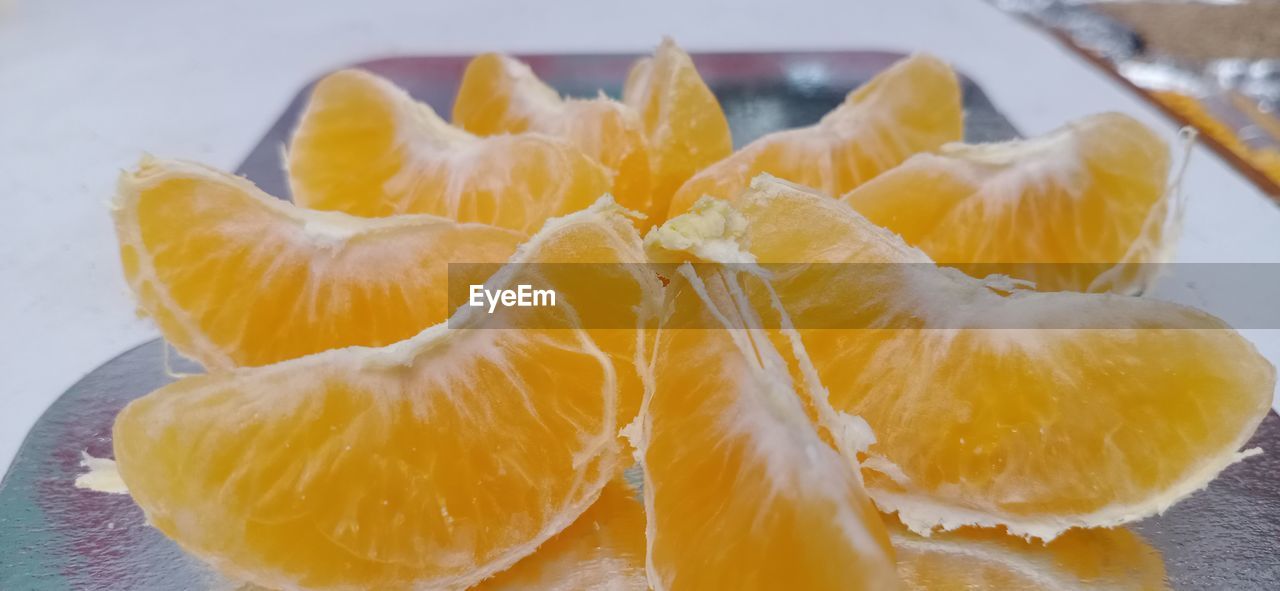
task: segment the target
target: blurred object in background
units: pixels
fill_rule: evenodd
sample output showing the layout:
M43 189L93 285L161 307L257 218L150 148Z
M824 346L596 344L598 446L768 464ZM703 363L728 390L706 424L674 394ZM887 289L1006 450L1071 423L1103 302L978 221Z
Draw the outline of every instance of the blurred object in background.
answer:
M1143 0L1131 1L1083 0L991 0L992 4L1047 29L1069 45L1117 73L1120 77L1139 88L1170 115L1199 129L1209 145L1268 193L1280 201L1280 0Z

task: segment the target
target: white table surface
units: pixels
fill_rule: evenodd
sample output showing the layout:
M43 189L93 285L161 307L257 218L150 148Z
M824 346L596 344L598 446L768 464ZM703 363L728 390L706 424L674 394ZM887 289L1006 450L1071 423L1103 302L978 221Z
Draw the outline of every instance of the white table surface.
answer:
M194 159L228 169L235 167L303 83L336 66L367 58L397 54L466 54L486 50L537 52L647 51L667 33L691 51L879 48L936 52L976 80L1022 131L1035 135L1089 113L1116 109L1136 116L1174 137L1174 124L1053 40L977 0L796 1L690 0L525 2L482 0L447 2L433 0L340 2L237 0L198 3L167 0L0 0L0 257L0 469L7 466L32 423L58 395L89 371L130 347L157 336L154 326L137 318L120 270L106 204L120 170L132 166L144 151L161 156ZM1192 199L1177 260L1201 262L1280 262L1280 209L1208 151L1197 148L1184 184ZM1273 362L1280 360L1280 330L1247 332Z

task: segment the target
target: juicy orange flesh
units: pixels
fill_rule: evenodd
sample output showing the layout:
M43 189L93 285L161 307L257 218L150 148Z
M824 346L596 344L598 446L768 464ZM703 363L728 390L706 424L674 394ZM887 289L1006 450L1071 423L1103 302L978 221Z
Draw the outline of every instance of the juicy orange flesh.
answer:
M538 79L527 66L510 57L489 53L473 58L465 71L454 105L452 118L455 125L481 136L513 133L538 132L563 139L614 173L612 193L624 207L643 212L650 208L650 177L648 148L639 116L627 106L606 98L590 100L563 100L554 90Z
M650 344L630 330L526 331L463 331L435 340L420 336L414 355L364 350L340 351L262 369L183 380L130 404L115 423L116 454L132 493L157 529L238 577L265 585L468 586L485 568L505 566L567 523L616 471L612 434L639 408L637 356ZM718 151L718 122L705 102L689 106L704 87L689 63L659 76L659 57L637 63L627 81L627 102L641 111L646 140L621 106L607 101L519 102L523 81L487 81L480 94L511 102L476 106L473 133L549 133L569 143L528 135L478 139L462 133L363 74L341 73L322 82L291 149L294 190L307 205L374 217L421 211L531 232L549 217L584 207L609 186L628 206L658 213L682 211L704 192L736 199L755 172L765 171L848 196L843 199L947 264L999 261L1114 262L1125 256L1162 191L1168 162L1123 142L1136 134L1097 141L1098 157L1027 187L1016 203L974 200L1002 167L966 161L965 174L930 174L927 157L877 176L910 154L959 135L945 77L925 72L893 101L897 114L872 109L898 76L876 78L816 127L775 134L680 186ZM918 274L891 270L850 283L803 272L778 287L796 316L812 318L852 304L863 319L904 321L909 330L805 330L804 341L837 408L868 418L880 439L870 453L890 460L906 479L870 468L864 475L873 489L939 499L951 506L1018 517L1087 513L1145 501L1205 465L1206 450L1227 454L1241 444L1267 410L1276 375L1247 342L1212 318L1178 307L1069 295L1003 299L976 282L959 291L958 304L1035 312L1050 298L1081 315L1118 310L1134 319L1132 329L929 330L930 314L913 314L891 294L921 287ZM657 335L657 385L646 409L646 477L652 499L650 564L666 588L885 588L884 559L893 555L874 509L818 419L811 392L798 392L801 375L776 331L748 336L750 352L725 331L675 330ZM177 303L152 312L171 339L195 338L181 311L196 311L194 330L236 354L235 365L256 365L350 344L384 344L416 334L423 310L442 318L431 276L378 270L390 252L407 269L441 262L432 240L462 248L464 230L441 223L438 235L398 228L338 249L232 188L179 179L151 188L161 197L137 213L142 248L121 246L126 276L150 263L158 277L138 288L140 299ZM585 515L486 587L645 585L637 550L637 508L619 485L610 485ZM763 262L920 262L868 223L807 204L748 201L752 248ZM954 534L956 539L1046 561L1086 580L1106 577L1142 544L1104 530L1076 531L1039 550L985 530ZM1037 578L912 546L898 564L910 587L1032 584ZM644 297L619 289L596 301L581 295L610 279L557 278L588 319L636 309ZM546 249L544 260L610 258L612 231ZM850 107L860 105L878 117L901 117L906 136L886 138ZM484 227L488 259L503 259L519 234ZM1088 287L1093 275L1030 277L1049 289ZM773 382L753 380L772 354L787 360ZM668 289L684 311L699 299L679 281ZM639 164L645 142L655 143L653 179ZM673 120L701 122L664 141ZM933 97L927 111L901 102L915 95ZM1063 227L1097 229L1088 239ZM896 70L924 70L916 58ZM922 283L951 290L953 279Z
M645 570L645 527L643 506L633 490L623 482L614 479L604 488L598 500L569 527L540 547L534 554L474 588L486 591L541 589L554 589L562 591L592 591L603 589L622 591L646 591L648 587Z
M685 212L703 195L735 200L757 174L766 173L835 195L844 194L898 164L914 153L934 149L947 142L958 141L962 133L962 114L959 85L954 74L947 65L930 56L918 55L901 61L849 94L844 102L815 125L766 135L696 175L680 187L672 199L668 217Z
M378 80L359 72L345 71L326 76L314 88L304 116L291 142L288 154L289 179L295 203L316 209L335 210L361 216L382 216L405 211L397 200L376 198L384 194L384 187L413 159L405 146L400 145L398 123L401 117L396 105Z
M615 218L608 224L582 223L560 230L572 234L573 239L546 243L537 253L530 256L522 269L529 277L519 281L533 285L555 285L558 300L572 305L575 318L618 369L619 395L617 409L619 426L630 423L638 412L644 388L641 375L649 370L642 366L650 350L657 320L649 309L661 295L661 284L645 263L646 259L635 228L624 220ZM631 328L619 323L619 319L633 319L635 323ZM528 317L528 312L520 312L521 317Z
M1024 335L972 332L948 342L936 332L878 331L841 342L837 336L814 331L805 335L819 370L832 392L832 405L869 420L879 439L873 451L889 456L911 479L910 489L948 494L961 505L1015 515L1086 514L1114 504L1139 504L1199 469L1205 450L1233 450L1239 446L1239 430L1265 412L1255 384L1268 378L1251 357L1243 361L1222 356L1222 352L1251 353L1237 336L1221 330L1100 330L1074 332L1046 331ZM910 351L927 351L928 363L884 363L884 359L911 357ZM868 474L869 485L897 488L886 476ZM1024 349L1008 346L1022 335L1033 341ZM949 391L946 398L936 395L941 386ZM1088 392L1106 392L1109 396L1088 396Z
M717 100L699 74L690 57L670 39L665 39L652 57L639 59L629 72L624 88L624 102L640 113L650 152L652 205L647 211L649 223L658 224L665 220L671 199L679 187L696 173L731 154L733 150L731 135L727 120Z
M659 331L654 390L647 406L643 454L651 571L666 589L883 589L894 577L888 558L892 555L879 518L847 461L826 445L811 426L796 392L785 385L787 372L773 376L777 381L760 381L760 361L734 344L729 330L671 329ZM666 289L679 291L676 306L700 301L678 278ZM773 355L768 339L752 344L763 359Z
M775 283L786 308L801 326L816 326L834 300L846 316L883 329L810 329L802 331L804 343L835 408L866 419L878 438L870 451L898 465L909 481L902 484L879 472L867 471L868 485L875 491L905 492L912 498L1028 521L1047 515L1072 515L1085 519L1092 512L1118 506L1150 511L1145 503L1183 483L1208 479L1247 439L1268 409L1275 381L1275 370L1240 336L1207 314L1161 302L1109 295L1023 293L1004 298L978 282L931 269L921 255L837 201L772 181L761 181L741 205L749 224L744 239L761 263L805 261L839 263L903 261L910 264L865 266L829 273L800 273ZM1011 319L1009 329L960 329L962 320L945 320L950 310ZM1088 328L1091 319L1126 319L1116 328ZM1074 321L1082 328L1035 329L1037 321L1062 328ZM795 217L820 221L805 227L786 223ZM941 321L947 329L929 329Z
M533 233L549 218L583 209L610 190L610 173L568 143L543 136L527 134L478 138L445 123L430 108L413 100L389 82L361 71L344 71L330 75L317 84L289 147L289 173L296 203L315 209L334 210L362 216L384 216L402 213L426 213L466 222L478 222Z
M507 133L526 133L541 120L559 118L564 107L560 95L536 77L528 67L514 59L497 53L487 53L476 56L468 63L454 101L452 120L454 124L472 133L483 136Z
M605 482L618 473L618 401L639 399L642 380L631 354L601 350L576 321L574 306L584 294L578 285L565 285L562 303L528 312L458 313L448 329L442 324L384 349L348 348L259 368L181 380L132 403L117 417L114 438L121 475L152 523L185 548L234 577L271 587L466 587L510 565L572 522L594 499ZM561 219L531 239L499 276L507 287L543 278L532 263L585 261L612 264L603 268L638 269L644 253L634 226L615 206L604 199L590 209ZM651 296L657 278L637 274L597 285L594 295L619 303ZM544 286L561 291L554 274ZM299 541L300 530L316 533Z
M534 541L557 519L592 500L591 481L612 470L604 448L612 438L611 373L598 353L583 349L572 331L537 334L478 330L426 351L409 366L361 367L363 351L344 350L252 372L185 379L132 403L118 417L114 432L116 459L133 498L146 512L150 523L197 555L229 566L232 574L269 586L282 580L319 588L332 585L405 586L412 582L464 578ZM483 357L460 355L471 348L491 353Z
M645 386L644 379L650 370L647 364L657 326L656 304L661 298L662 283L648 266L645 252L630 214L619 211L614 204L602 199L592 210L603 208L612 213L603 219L598 216L572 216L558 220L554 230L556 240L542 240L532 252L525 246L515 272L509 279L511 285L553 286L558 305L540 313L534 308L510 309L504 317L500 310L496 320L504 326L543 328L561 330L567 327L586 327L584 331L609 359L614 368L618 394L616 406L617 425L627 425L637 416ZM624 446L630 444L620 437Z
M939 153L918 155L842 197L872 222L898 234L939 262L978 276L1000 273L1034 281L1042 291L1085 290L1098 274L1123 261L1154 211L1163 220L1162 199L1169 167L1168 149L1158 136L1137 121L1116 113L1088 117L1038 139L1002 144L944 147ZM1147 237L1159 241L1159 233Z
M902 526L890 523L888 527L898 555L898 569L908 589L935 591L954 591L1051 588L1053 581L1065 587L1094 587L1112 589L1167 589L1164 564L1159 552L1134 533L1123 528L1074 529L1047 544L1009 536L996 529L967 528L953 532L939 533L926 538L908 532Z
M448 317L444 288L449 262L503 262L523 239L519 233L498 228L422 218L418 222L359 231L349 237L331 236L307 228L308 219L290 214L291 205L266 203L268 196L216 172L191 173L160 163L140 169L136 195L118 213L122 226L136 229L136 243L122 235L121 249L127 278L136 285L141 261L146 260L148 277L138 287L139 301L177 348L210 366L262 365L329 349L355 345L380 346L402 340Z

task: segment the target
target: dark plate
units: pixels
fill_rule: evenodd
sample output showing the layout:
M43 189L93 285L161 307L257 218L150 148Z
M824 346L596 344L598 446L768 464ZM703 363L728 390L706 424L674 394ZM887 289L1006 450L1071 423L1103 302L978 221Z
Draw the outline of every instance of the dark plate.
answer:
M54 402L32 429L0 485L0 590L175 590L235 588L144 523L142 513L127 496L97 493L73 487L83 452L96 457L111 457L111 424L116 413L129 402L172 380L164 371L164 343L157 339L132 349L93 371ZM1267 452L1229 469L1206 490L1179 504L1164 515L1133 527L1163 553L1171 586L1177 589L1276 589L1280 586L1280 455L1280 420L1272 413L1251 443ZM739 145L772 130L811 123L839 103L847 92L902 56L883 52L834 52L830 53L706 54L695 56L700 70L723 104ZM541 77L566 94L591 97L599 89L616 96L634 55L568 56L524 56ZM446 115L466 59L425 57L383 59L360 65L389 78ZM307 93L303 90L238 169L272 195L288 195L279 154ZM1017 137L1017 132L974 84L965 80L966 140L989 141Z

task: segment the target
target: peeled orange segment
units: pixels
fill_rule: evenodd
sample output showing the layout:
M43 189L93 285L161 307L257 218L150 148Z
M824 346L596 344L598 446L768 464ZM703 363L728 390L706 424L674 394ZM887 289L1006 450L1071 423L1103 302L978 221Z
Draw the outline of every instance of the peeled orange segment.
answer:
M648 591L645 569L645 527L643 506L633 490L624 483L615 479L605 486L598 500L569 527L546 542L533 554L473 589L487 591L555 590L560 591Z
M1154 276L1155 266L1141 263L1164 263L1176 231L1168 225L1172 204L1166 185L1170 165L1168 147L1153 131L1126 115L1108 113L1084 118L1038 138L992 144L946 144L933 153L920 153L842 197L870 221L900 235L941 264L955 266L977 277L999 272L1035 282L1040 290L1140 292Z
M803 408L822 439L846 457L856 470L859 466L856 459L876 439L866 422L859 417L838 411L831 406L826 389L821 383L803 345L800 335L769 280L771 272L758 266L754 257L743 248L742 234L747 224L747 219L724 201L706 198L697 205L697 215L681 215L649 231L643 240L650 259L663 276L673 275L672 265L687 263L699 265L699 273L712 273L717 288L698 293L719 307L744 308L737 324L728 321L733 315L709 315L702 308L690 306L665 314L663 323L664 330L722 328L726 322L754 331L761 338L765 338L786 362L781 365L788 371L793 383L804 385L797 390Z
M717 100L699 74L688 54L667 37L659 46L653 56L638 60L629 72L624 88L624 102L640 113L649 146L653 199L648 213L650 223L661 223L666 217L672 196L680 186L697 172L732 154L732 140L727 120Z
M473 58L465 71L453 108L453 123L472 133L483 136L517 133L536 132L564 139L613 173L612 193L621 205L636 211L646 212L651 208L650 173L648 149L640 116L630 107L602 96L593 100L562 99L558 93L539 79L526 64L505 55L490 53Z
M303 209L268 196L247 180L192 163L145 159L136 171L122 175L113 211L126 278L138 299L140 310L152 318L173 347L211 369L263 365L325 350L355 345L379 346L401 341L449 317L445 288L449 262L494 263L505 261L525 238L517 231L423 215L373 219ZM487 275L471 278L482 283Z
M1009 536L997 530L970 528L924 537L911 533L900 526L889 524L890 537L897 553L898 567L908 589L923 591L999 591L1022 590L1054 591L1097 590L1122 591L1153 591L1167 589L1164 564L1159 552L1137 535L1123 528L1073 529L1047 544Z
M634 223L637 213L620 208L605 196L592 208L612 212L606 224L598 223L594 217L573 214L547 222L565 233L572 228L573 240L543 241L537 249L522 245L513 261L502 268L490 281L499 280L507 284L554 285L556 297L572 303L572 316L543 317L537 308L512 308L501 326L520 324L551 329L580 326L611 360L616 370L619 387L617 413L619 426L632 422L638 411L649 374L649 362L662 299L662 283L650 265ZM478 265L476 269L464 268L471 274L481 274L493 265ZM472 308L473 312L484 313L484 308ZM453 301L467 302L464 296Z
M583 209L609 190L611 182L608 171L566 142L537 134L509 135L481 138L449 125L424 104L419 103L388 81L361 70L346 70L329 75L316 84L290 144L287 161L294 202L306 207L372 217L406 213L426 213L465 222L479 222L531 233L539 229L546 219Z
M776 271L773 286L797 327L835 409L866 419L877 438L864 463L867 488L881 510L894 511L915 531L1003 525L1014 534L1051 539L1071 527L1112 526L1155 514L1202 487L1226 467L1249 454L1239 452L1268 410L1275 385L1275 370L1248 341L1211 315L1170 303L1106 294L1031 292L937 268L926 256L840 202L774 178L760 177L737 204L745 223L725 223L709 204L667 224L685 227L690 242L743 241L766 270Z
M592 503L618 469L616 410L620 380L608 356L575 323L574 297L561 297L556 305L512 315L507 307L492 315L470 308L408 340L380 349L356 347L329 351L268 366L183 379L131 403L118 415L114 429L115 455L123 480L150 523L186 549L234 578L273 588L343 589L362 588L464 589L506 568L570 525ZM541 279L521 264L586 245L602 250L599 238L635 230L607 199L589 209L552 222L522 247L496 287ZM599 298L623 298L643 288L616 282L596 286ZM610 262L627 262L630 252L619 248ZM638 238L626 248L640 249Z
M898 587L891 551L881 522L850 462L831 448L810 421L804 402L818 386L812 378L800 380L803 349L781 350L752 317L731 272L713 269L704 275L687 264L680 266L668 286L670 319L683 319L675 326L701 326L705 328L663 328L657 335L653 389L649 391L635 433L644 474L649 582L656 591L687 589L890 589Z
M900 61L848 95L844 102L812 126L776 132L762 137L725 159L701 171L679 188L672 200L669 215L674 216L687 210L703 195L732 200L746 189L752 178L761 173L766 173L834 195L844 194L904 161L909 156L961 139L963 118L959 82L950 67L936 58L921 54Z

